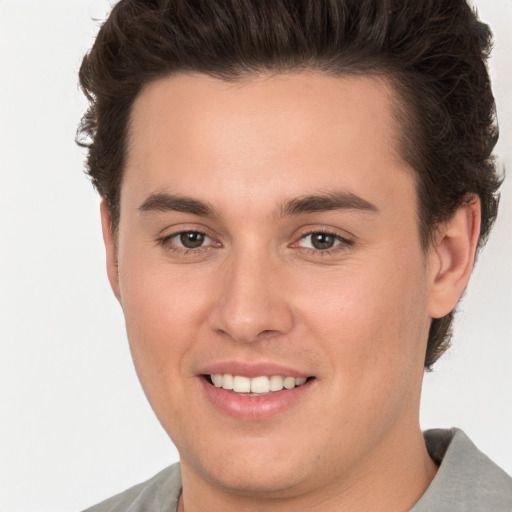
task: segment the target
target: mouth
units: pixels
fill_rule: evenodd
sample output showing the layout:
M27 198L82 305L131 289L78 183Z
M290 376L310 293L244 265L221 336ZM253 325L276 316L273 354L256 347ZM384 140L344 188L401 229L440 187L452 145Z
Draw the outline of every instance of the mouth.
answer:
M249 377L240 375L224 374L207 374L203 376L210 385L243 396L265 396L285 390L292 390L302 386L315 378L313 377L298 377L277 375Z
M290 414L302 405L309 404L309 397L315 396L314 391L317 386L317 376L312 376L292 366L285 366L269 362L247 363L239 361L226 361L211 364L201 369L197 376L208 404L217 412L239 420L261 422L286 414Z

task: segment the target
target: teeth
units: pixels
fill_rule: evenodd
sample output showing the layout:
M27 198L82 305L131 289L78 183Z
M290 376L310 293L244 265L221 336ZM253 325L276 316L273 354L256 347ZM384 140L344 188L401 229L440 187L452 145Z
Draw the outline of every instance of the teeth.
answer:
M227 374L223 376L221 374L221 385L224 389L228 390L232 390L234 385L234 379L232 375Z
M295 386L295 378L293 377L285 377L283 381L283 384L284 388L289 389L293 389Z
M237 393L252 394L266 394L270 392L279 391L285 389L289 390L302 385L307 381L306 377L297 378L289 376L285 377L274 375L269 377L265 376L260 376L253 378L228 374L212 374L210 377L214 386L228 390L232 390Z
M238 393L249 393L251 390L251 379L241 376L234 376L233 379L233 391L234 391Z
M211 376L213 384L217 387L221 387L223 382L223 376L218 374Z
M279 391L283 389L283 377L279 376L271 376L269 380L270 387L270 391Z

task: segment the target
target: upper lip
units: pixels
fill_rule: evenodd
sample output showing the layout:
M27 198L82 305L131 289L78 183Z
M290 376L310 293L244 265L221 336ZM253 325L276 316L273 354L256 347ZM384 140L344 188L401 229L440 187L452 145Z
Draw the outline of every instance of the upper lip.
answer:
M312 375L288 366L269 362L254 362L224 361L209 364L203 367L199 373L203 375L224 374L228 374L248 377L252 378L260 376L271 376L275 375L295 377L295 378L308 377Z

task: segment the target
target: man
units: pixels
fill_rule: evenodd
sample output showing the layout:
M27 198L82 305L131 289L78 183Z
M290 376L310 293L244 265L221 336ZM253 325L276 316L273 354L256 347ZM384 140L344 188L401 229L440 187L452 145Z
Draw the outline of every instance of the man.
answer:
M103 200L101 211L109 280L125 314L129 342L138 376L153 409L180 453L180 464L90 510L96 511L309 510L483 510L504 511L512 508L512 480L480 452L460 430L420 432L418 416L423 370L431 367L448 346L453 311L468 282L478 247L483 246L496 215L499 180L491 153L497 138L493 99L485 66L491 36L464 1L241 0L197 2L181 0L121 0L115 7L81 66L81 84L91 103L80 130L90 137L88 171Z

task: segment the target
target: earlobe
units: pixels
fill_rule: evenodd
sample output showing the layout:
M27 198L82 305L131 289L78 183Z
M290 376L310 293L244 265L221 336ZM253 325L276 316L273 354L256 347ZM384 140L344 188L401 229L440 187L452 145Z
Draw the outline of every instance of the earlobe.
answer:
M471 197L463 206L459 208L449 220L440 226L434 245L431 249L430 262L430 278L429 311L431 318L441 318L452 311L465 290L473 268L480 231L481 205L478 197Z
M118 264L113 230L111 221L111 217L109 209L105 199L102 199L100 206L100 211L103 237L106 254L106 265L108 278L112 289L117 299L120 301L120 294L118 272Z

